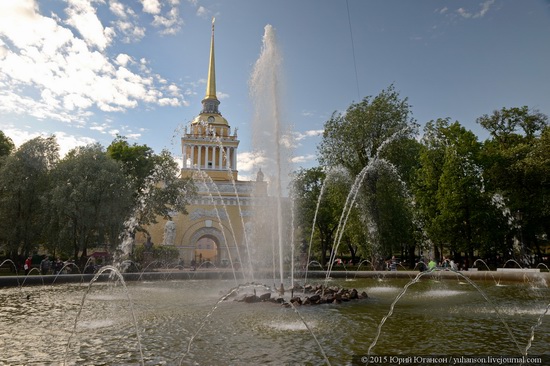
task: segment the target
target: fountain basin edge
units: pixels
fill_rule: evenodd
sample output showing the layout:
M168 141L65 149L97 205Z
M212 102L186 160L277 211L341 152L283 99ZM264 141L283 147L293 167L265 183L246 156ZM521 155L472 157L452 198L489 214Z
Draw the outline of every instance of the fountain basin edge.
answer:
M244 281L244 276L240 271L234 274L230 271L208 270L210 271L184 271L129 273L122 274L125 281L155 281L178 280L230 280L236 278ZM93 274L65 274L57 276L53 275L9 276L0 276L0 288L9 287L40 285L52 285L58 283L88 283L96 276ZM538 272L517 270L519 271L464 271L459 273L472 280L512 281L517 282L545 281L546 286L550 286L550 272ZM416 271L333 271L329 274L331 278L347 279L362 278L389 279L412 279L420 272ZM422 279L458 279L460 275L452 271L433 271L435 272L423 274ZM326 278L326 271L308 271L308 278L317 279ZM96 281L106 282L112 279L109 272L100 275ZM255 273L257 278L269 278L272 273L268 271L264 273ZM296 283L300 283L303 277L295 274Z

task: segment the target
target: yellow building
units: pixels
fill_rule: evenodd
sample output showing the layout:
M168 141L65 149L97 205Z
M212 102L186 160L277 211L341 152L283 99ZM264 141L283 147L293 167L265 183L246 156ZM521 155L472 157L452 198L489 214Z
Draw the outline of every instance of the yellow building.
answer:
M261 170L257 173L256 181L238 181L237 152L239 142L236 130L232 131L227 119L223 117L218 108L220 103L216 95L215 61L214 52L214 21L212 29L208 76L205 97L202 101L202 110L185 129L181 140L183 157L182 178L193 177L200 195L188 208L189 215L174 214L173 221L160 222L149 230L153 244L172 245L178 248L182 258L188 266L194 259L198 264L209 261L217 266L248 261L246 231L250 232L250 220L253 215L254 201L267 195L267 184L264 180Z

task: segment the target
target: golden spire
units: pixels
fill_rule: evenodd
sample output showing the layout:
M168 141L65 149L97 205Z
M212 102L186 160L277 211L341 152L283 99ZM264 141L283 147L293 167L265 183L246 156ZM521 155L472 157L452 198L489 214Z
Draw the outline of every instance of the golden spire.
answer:
M214 45L214 26L215 18L212 18L212 30L211 41L210 56L208 76L207 82L207 86L205 99L217 99L216 94L215 66Z
M211 42L210 55L208 76L207 83L206 93L205 97L202 101L203 109L201 113L220 114L218 110L218 106L220 103L216 95L215 65L214 48L214 24L215 18L212 18L212 31Z

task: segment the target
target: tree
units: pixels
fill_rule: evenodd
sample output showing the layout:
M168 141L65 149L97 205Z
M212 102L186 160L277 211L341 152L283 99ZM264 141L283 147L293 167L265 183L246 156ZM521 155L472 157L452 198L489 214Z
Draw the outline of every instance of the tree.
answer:
M323 185L325 184L326 176L325 172L320 167L308 169L302 169L296 173L292 183L292 194L296 210L295 214L297 223L300 228L303 236L302 242L309 244L312 233L312 229L316 231L319 244L319 261L324 266L326 262L327 255L332 248L333 236L338 226L339 208L326 204L328 200L324 192ZM323 194L323 201L319 202L320 195Z
M419 157L420 167L416 172L416 176L414 180L413 189L418 217L422 228L429 239L434 245L434 253L436 257L440 257L440 253L437 252L440 247L442 252L444 243L441 239L435 220L440 214L438 203L436 199L445 160L445 152L447 141L443 132L450 124L449 118L428 122L424 129L424 134L422 138L422 148Z
M53 173L53 177L55 184L49 194L50 210L52 220L51 225L59 233L58 244L70 244L75 260L81 252L82 258L87 258L87 249L91 244L102 245L107 242L112 247L118 243L117 238L123 229L123 224L130 212L132 201L132 188L126 181L121 163L108 157L102 146L98 144L93 144L71 150L59 164Z
M107 149L108 156L122 163L127 178L132 184L134 193L132 215L135 220L134 226L131 230L130 235L134 235L136 230L148 234L146 226L157 223L158 216L169 220L174 212L187 214L186 207L196 193L196 188L191 178L179 178L179 167L168 151L163 150L158 156L146 145L129 144L125 138L118 136Z
M28 141L22 145L13 153L6 158L5 162L0 168L0 230L7 245L11 257L15 257L19 253L27 255L37 249L41 240L45 221L45 206L43 198L50 186L49 173L55 166L59 158L58 147L55 136L45 138L38 137Z
M490 132L492 139L485 142L483 146L484 180L488 190L502 195L515 221L515 232L511 232L508 240L510 248L513 237L522 242L527 249L534 248L537 254L541 256L540 243L540 237L544 234L548 235L548 217L546 213L548 208L548 201L544 199L548 193L548 161L545 157L548 146L543 143L547 142L548 117L536 110L531 110L526 106L518 108L503 108L490 115L484 115L476 121Z
M0 157L2 157L10 155L15 148L15 146L11 138L5 135L3 131L0 131Z
M343 115L334 113L330 120L326 122L322 141L319 146L320 163L330 168L342 167L353 177L360 177L356 184L361 187L357 202L362 212L363 226L370 228L368 235L370 243L374 246L379 255L386 255L394 249L393 233L396 227L410 227L399 220L412 216L402 211L400 215L395 215L386 210L410 204L410 200L401 182L401 175L411 178L414 165L415 155L409 160L414 143L410 143L418 127L411 115L411 108L406 98L402 99L392 85L375 97L366 97L361 102L352 104ZM387 185L388 182L393 182L397 185L390 190ZM384 200L391 198L393 203L389 205L384 204ZM407 241L413 237L411 233L402 239ZM381 220L391 220L386 223Z
M423 142L424 147L420 157L421 167L417 172L417 178L414 191L418 210L428 236L434 244L435 256L441 256L445 247L458 256L465 252L472 264L475 250L484 248L488 251L495 249L495 244L503 242L502 238L507 228L502 212L494 203L494 195L486 189L482 176L481 153L481 145L474 134L461 126L459 122L450 123L449 119L439 119L435 121L430 121L426 126Z

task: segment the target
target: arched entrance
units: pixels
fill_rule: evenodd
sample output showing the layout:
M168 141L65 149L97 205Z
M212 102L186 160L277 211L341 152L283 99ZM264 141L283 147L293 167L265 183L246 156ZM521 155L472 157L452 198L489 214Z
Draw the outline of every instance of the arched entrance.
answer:
M194 262L197 265L208 260L215 264L217 267L226 265L230 260L230 256L235 259L236 249L234 242L229 247L225 241L226 239L222 232L216 228L209 226L205 227L202 227L194 232L189 240L189 250L187 253L189 260Z
M195 263L200 266L203 262L209 262L217 264L219 260L218 250L218 246L214 237L207 236L203 236L196 242L194 251L194 255Z

